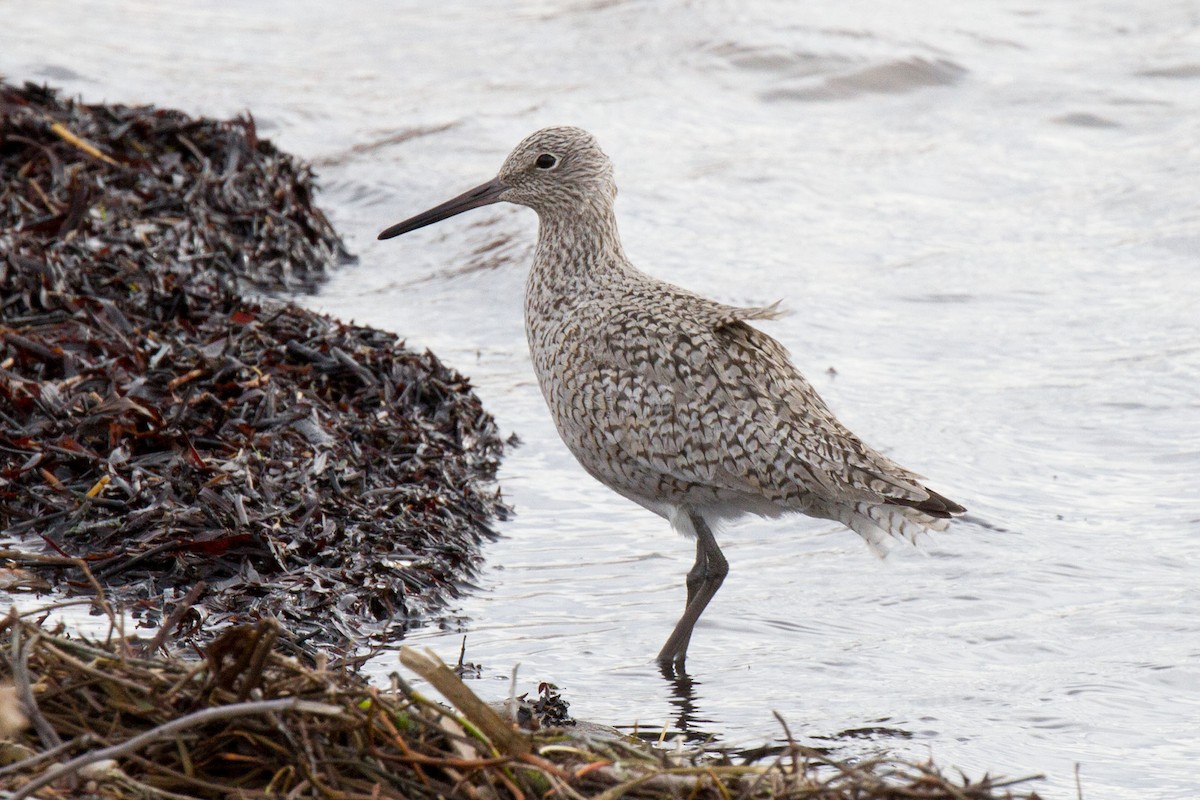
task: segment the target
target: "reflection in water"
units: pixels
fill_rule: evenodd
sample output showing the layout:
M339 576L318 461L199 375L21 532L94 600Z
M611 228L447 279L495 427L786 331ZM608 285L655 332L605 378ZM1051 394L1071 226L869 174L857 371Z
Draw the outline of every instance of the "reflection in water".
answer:
M813 735L813 739L843 742L850 740L861 740L878 741L882 739L911 739L914 735L911 731L904 729L890 726L883 724L893 721L889 718L884 718L876 721L878 724L846 729L830 735Z
M718 732L700 729L697 725L710 723L712 721L698 717L696 691L698 684L681 665L677 669L673 664L660 662L659 667L662 675L671 691L670 706L675 710L675 729L688 742L713 741L718 737Z
M717 744L727 737L713 725L713 720L705 717L696 691L702 684L684 669L659 662L658 667L670 693L668 704L673 710L673 727L669 724L659 731L640 729L636 732L640 737L649 741L677 738L689 743ZM827 744L818 746L810 745L815 751L830 754L845 751L849 757L855 754L854 742L886 743L889 747L896 740L911 740L916 734L890 717L882 717L860 726L846 728L830 733L808 733L806 739ZM737 751L741 757L777 755L786 748L779 746ZM783 716L776 712L774 716L783 730L783 742L795 743L789 723ZM746 692L753 692L753 686L746 686Z

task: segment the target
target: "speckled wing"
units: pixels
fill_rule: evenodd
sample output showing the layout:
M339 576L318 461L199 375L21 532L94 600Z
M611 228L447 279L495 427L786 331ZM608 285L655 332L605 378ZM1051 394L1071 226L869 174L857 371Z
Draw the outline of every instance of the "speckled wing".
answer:
M594 350L594 368L604 374L595 385L603 388L611 412L595 422L621 459L640 474L653 474L688 490L688 496L703 504L709 491L715 504L742 497L767 499L773 505L812 512L823 505L861 502L919 504L931 498L918 476L871 449L839 423L774 339L746 324L746 320L772 318L778 314L775 307L741 309L708 301L678 289L674 293L655 291L656 308L633 301L614 305L599 332L607 346Z

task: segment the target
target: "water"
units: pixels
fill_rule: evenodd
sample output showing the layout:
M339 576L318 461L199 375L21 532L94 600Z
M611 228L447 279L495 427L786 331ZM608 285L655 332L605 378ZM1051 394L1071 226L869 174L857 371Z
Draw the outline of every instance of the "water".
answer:
M714 733L737 745L778 739L777 709L797 734L858 753L881 747L979 772L1047 772L1046 797L1073 797L1077 762L1087 798L1196 798L1200 788L1200 399L1200 8L1189 2L962 3L734 2L472 4L265 2L251 5L0 1L0 70L11 79L49 80L93 101L150 102L218 116L252 109L265 135L319 165L324 205L362 259L306 304L398 332L469 374L502 427L525 442L507 458L500 481L518 513L489 551L480 591L456 608L456 619L411 637L453 659L465 630L469 659L485 666L476 691L500 698L518 660L523 691L542 679L560 684L578 716L605 723ZM510 148L534 128L563 122L593 130L616 163L625 249L640 267L729 303L758 304L782 298L795 313L764 328L781 340L844 422L990 525L959 524L919 549L902 548L878 562L852 533L813 519L744 520L720 534L732 573L698 627L688 659L693 684L684 692L664 682L651 660L679 614L693 550L661 521L590 480L558 441L533 380L519 313L536 220L525 209L491 208L382 244L376 231L491 177ZM396 667L390 654L374 665L380 675Z

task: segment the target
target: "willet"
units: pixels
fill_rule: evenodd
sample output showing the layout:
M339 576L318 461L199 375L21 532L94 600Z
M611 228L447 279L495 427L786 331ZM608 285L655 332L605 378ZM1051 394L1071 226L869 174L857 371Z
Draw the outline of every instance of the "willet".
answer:
M725 578L729 568L711 529L722 520L750 513L768 516L797 512L844 523L878 551L889 534L913 540L921 531L945 529L948 518L966 509L923 485L922 478L869 447L839 422L791 361L782 345L747 323L779 316L775 306L744 308L714 302L638 271L624 255L614 213L616 190L611 163L590 133L574 127L553 127L529 135L505 160L496 178L438 206L384 230L379 239L393 237L499 200L529 206L540 216L536 254L526 282L525 325L537 379L561 438L586 471L611 489L669 520L676 530L696 539L696 559L686 578L687 598L684 612L657 658L667 670L683 665L694 626Z

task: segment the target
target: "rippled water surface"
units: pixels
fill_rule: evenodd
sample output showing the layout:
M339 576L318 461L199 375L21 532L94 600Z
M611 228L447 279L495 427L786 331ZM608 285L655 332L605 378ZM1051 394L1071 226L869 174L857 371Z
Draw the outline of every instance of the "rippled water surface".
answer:
M1193 798L1200 794L1200 54L1200 8L1194 2L1062 3L663 2L423 3L0 2L0 70L12 80L48 80L92 101L149 102L217 116L252 110L265 134L318 165L324 205L361 259L307 304L395 331L468 373L502 426L525 442L506 459L501 486L519 513L488 552L488 568L453 620L412 637L453 659L465 631L468 659L485 666L477 691L500 698L516 661L525 682L556 681L580 718L717 735L739 745L780 738L772 709L808 740L863 754L881 746L978 772L1048 773L1047 797L1073 797L1077 762L1087 798ZM762 326L782 341L845 423L979 517L879 562L852 533L809 518L740 521L720 534L733 571L698 628L690 653L690 685L664 682L651 660L679 614L693 549L659 520L585 476L556 437L534 381L519 315L536 220L526 209L491 208L382 244L376 231L492 176L511 146L535 128L562 122L592 129L616 163L625 249L643 269L732 304L784 301L792 316Z

